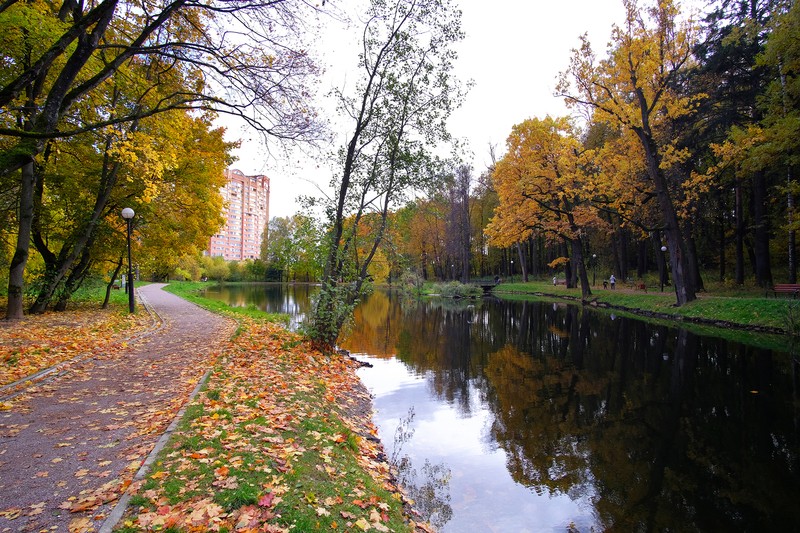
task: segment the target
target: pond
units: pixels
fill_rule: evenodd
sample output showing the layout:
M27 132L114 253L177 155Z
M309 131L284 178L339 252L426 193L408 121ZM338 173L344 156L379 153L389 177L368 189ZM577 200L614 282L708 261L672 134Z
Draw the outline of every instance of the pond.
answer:
M406 301L394 294L377 291L358 306L353 326L342 346L373 366L359 370L360 377L374 395L375 420L385 447L419 511L443 532L480 531L753 531L797 529L800 517L800 374L794 358L751 337L738 342L558 303L511 301L487 298L464 303L440 300ZM218 296L229 301L256 305L270 311L309 313L308 286L229 287Z

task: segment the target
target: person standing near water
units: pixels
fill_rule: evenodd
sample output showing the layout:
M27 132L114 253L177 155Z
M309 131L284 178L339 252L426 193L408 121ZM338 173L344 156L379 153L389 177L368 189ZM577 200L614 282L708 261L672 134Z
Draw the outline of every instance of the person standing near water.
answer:
M615 289L615 285L616 281L615 276L612 274L609 279L610 285L612 290Z

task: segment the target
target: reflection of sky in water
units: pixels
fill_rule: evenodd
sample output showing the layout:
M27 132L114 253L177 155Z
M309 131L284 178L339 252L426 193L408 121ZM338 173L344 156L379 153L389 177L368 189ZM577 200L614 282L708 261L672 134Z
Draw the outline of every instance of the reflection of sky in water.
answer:
M455 406L439 400L431 392L425 377L411 374L405 364L395 359L377 359L356 353L356 358L370 362L374 367L359 369L359 376L374 396L375 420L388 456L392 455L395 430L412 407L415 414L411 427L415 435L403 445L401 455L410 455L415 469L419 470L426 459L433 464L442 464L451 470L450 493L453 518L442 528L442 532L517 532L566 531L571 521L581 531L588 531L593 522L589 502L582 505L566 496L539 496L533 491L515 482L507 472L505 452L490 442L491 413L477 400L473 400L468 414L461 413ZM479 398L479 392L474 390L470 398Z

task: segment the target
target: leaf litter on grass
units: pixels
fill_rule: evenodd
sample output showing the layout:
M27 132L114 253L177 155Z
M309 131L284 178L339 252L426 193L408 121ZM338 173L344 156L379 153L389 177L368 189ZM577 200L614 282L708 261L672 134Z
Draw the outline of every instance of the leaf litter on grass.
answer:
M429 525L414 523L396 484L370 419L369 398L354 372L358 364L348 357L336 355L330 357L312 349L295 335L274 324L244 318L238 336L234 339L206 383L205 389L188 408L184 419L147 478L133 486L133 504L119 526L119 531L230 531L253 532L316 531L430 531Z
M124 340L151 327L152 319L145 313L130 315L115 309L102 309L92 304L81 304L74 309L63 312L51 312L17 321L0 321L0 387L32 375L40 371L87 353L106 353L123 346Z

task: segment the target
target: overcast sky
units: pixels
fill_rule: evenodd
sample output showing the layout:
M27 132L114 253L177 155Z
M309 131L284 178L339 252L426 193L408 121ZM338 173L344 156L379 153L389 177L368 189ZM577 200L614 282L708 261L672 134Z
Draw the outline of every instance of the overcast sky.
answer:
M463 106L454 113L450 121L451 133L456 137L466 139L473 154L474 176L480 174L489 163L489 144L496 145L498 157L505 153L505 141L513 125L532 117L559 116L568 112L562 99L553 96L557 75L567 68L572 49L578 47L580 34L587 33L598 56L604 55L613 23L621 23L624 17L622 0L495 0L456 0L462 11L462 28L467 36L457 49L460 56L455 71L462 81L472 80L474 84ZM313 182L324 188L331 178L328 169L317 169L307 161L296 158L287 165L268 160L257 145L247 142L237 155L241 158L234 166L246 174L267 174L271 179L270 216L290 216L298 211L297 195L316 193ZM356 64L357 57L342 52L347 48L333 44L343 36L339 30L320 42L325 43L322 61L328 63L329 76L321 88L320 95L326 92L325 84L342 84L346 78L346 70ZM230 140L245 136L232 127L229 132Z

